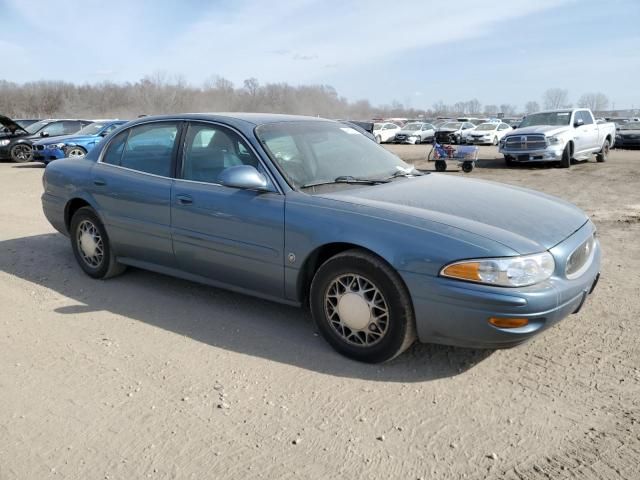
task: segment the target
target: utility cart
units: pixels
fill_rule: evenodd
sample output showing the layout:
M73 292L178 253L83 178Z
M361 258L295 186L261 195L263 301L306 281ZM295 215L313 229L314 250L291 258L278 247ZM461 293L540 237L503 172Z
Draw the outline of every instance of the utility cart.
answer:
M432 147L428 154L427 159L428 162L435 162L435 170L441 172L447 170L447 162L454 161L460 166L463 172L468 173L472 171L478 158L479 147L474 146L443 144L439 143L434 139Z

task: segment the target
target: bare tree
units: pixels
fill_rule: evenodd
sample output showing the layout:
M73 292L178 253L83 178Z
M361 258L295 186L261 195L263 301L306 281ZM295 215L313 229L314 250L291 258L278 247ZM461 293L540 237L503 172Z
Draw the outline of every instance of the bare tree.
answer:
M596 93L586 93L581 96L578 102L578 106L591 109L594 112L603 111L607 109L609 104L609 99L604 93L598 92Z
M467 109L468 113L473 114L479 114L481 111L482 105L480 101L478 99L474 98L466 102L467 104Z
M443 102L444 101L440 100L432 105L434 115L438 116L439 115L448 115L451 111L451 107Z
M495 105L486 105L484 109L484 114L487 115L496 115L498 112L498 107Z
M552 110L566 107L568 104L568 90L559 88L552 88L545 91L543 95L543 102L546 109Z
M501 104L500 107L500 112L506 116L512 116L515 114L516 108L514 105L508 104Z
M540 107L537 101L530 101L525 104L525 113L527 114L534 113L540 111Z

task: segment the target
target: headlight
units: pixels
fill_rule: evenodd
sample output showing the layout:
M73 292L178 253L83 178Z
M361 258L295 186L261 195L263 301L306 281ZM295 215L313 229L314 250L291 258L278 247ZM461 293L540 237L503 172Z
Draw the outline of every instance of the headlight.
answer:
M548 137L547 140L550 145L552 145L560 143L560 139L557 137Z
M60 149L64 148L65 144L63 143L56 143L58 144L53 144L47 145L47 147L45 148L52 150L56 149Z
M552 255L548 252L524 256L467 260L450 264L441 269L440 276L490 285L508 287L520 287L527 286L542 282L551 276L555 268L555 263Z
M0 146L5 146L9 144L10 142L10 140L6 139L4 140L0 140Z

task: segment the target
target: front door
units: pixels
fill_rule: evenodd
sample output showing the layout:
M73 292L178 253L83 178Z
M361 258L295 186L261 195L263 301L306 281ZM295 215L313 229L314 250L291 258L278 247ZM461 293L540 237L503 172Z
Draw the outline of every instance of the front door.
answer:
M237 132L217 124L194 122L188 125L185 135L181 166L173 187L171 202L172 232L174 249L179 268L217 282L269 296L282 297L284 277L283 251L284 241L284 196L276 192L262 192L226 187L218 184L218 176L224 169L237 165L251 165L264 172L262 165L255 154Z

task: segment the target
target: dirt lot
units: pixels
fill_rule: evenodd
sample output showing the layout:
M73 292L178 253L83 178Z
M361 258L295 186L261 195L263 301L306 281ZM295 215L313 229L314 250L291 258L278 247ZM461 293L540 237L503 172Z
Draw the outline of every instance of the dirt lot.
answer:
M505 168L492 147L482 150L483 160L469 176L535 188L572 201L594 217L605 254L601 282L583 310L522 347L494 352L419 345L388 365L372 366L355 363L335 354L315 332L308 316L299 310L138 270L105 282L88 279L75 263L67 239L53 231L40 212L42 167L0 163L0 479L275 478L376 478L640 479L640 151L614 151L608 164L583 163L566 170L551 167ZM422 167L428 146L389 146L393 150Z

